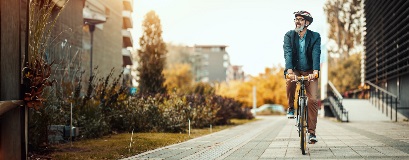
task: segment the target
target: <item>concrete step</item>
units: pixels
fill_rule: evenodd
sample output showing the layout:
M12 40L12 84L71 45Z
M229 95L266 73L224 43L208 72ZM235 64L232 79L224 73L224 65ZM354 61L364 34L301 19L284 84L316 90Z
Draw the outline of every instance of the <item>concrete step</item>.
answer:
M365 99L343 99L342 103L344 107L348 112L349 116L349 120L350 122L357 121L390 121L390 109L388 109L388 113L389 117L384 114L369 102L369 100ZM393 113L394 115L394 110Z

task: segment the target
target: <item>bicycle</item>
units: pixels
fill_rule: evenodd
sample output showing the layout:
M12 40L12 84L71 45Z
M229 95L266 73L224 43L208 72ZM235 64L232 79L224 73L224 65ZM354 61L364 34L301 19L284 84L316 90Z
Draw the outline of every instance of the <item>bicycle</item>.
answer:
M300 148L304 156L306 153L307 144L308 126L308 112L307 108L308 98L306 95L305 84L306 81L308 81L308 76L297 76L297 80L295 81L300 84L300 88L298 91L298 103L296 120L296 124L298 132L300 139ZM294 76L287 74L285 78L294 80ZM315 79L318 79L319 75L315 73ZM313 143L309 141L308 143L313 144Z

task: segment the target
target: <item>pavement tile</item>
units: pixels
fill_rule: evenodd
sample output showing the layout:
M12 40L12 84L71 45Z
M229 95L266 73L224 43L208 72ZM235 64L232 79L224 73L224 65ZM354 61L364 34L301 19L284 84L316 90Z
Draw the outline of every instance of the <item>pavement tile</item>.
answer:
M409 124L403 123L381 122L377 123L369 122L361 122L341 123L330 120L320 118L317 127L317 137L319 142L315 144L308 144L307 155L301 155L300 143L294 120L288 120L284 117L263 117L259 121L225 130L177 144L150 151L127 158L132 159L202 159L206 160L215 159L235 160L240 159L250 160L297 159L310 159L314 160L325 159L325 160L336 159L360 160L365 159L373 160L382 159L409 159Z
M374 149L387 156L409 156L409 154L406 153L392 147L373 147Z
M378 156L383 156L385 155L375 149L374 148L364 147L351 147L353 150L363 157Z
M351 148L349 147L341 147L343 148L339 147L339 148L332 147L330 148L331 150L334 155L334 156L339 157L361 157L358 153Z

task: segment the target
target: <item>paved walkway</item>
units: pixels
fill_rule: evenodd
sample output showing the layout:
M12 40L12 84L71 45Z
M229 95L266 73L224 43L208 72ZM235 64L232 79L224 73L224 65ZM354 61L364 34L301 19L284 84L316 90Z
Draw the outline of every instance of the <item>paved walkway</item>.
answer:
M238 159L253 160L259 159L263 160L272 159L373 159L409 159L409 122L399 122L397 123L388 121L372 122L361 122L341 123L334 120L321 118L318 120L317 137L319 142L313 145L308 145L308 151L307 155L302 155L299 146L299 137L295 125L295 120L289 120L282 116L273 116L269 117L257 117L262 119L261 120L221 131L208 135L181 143L149 151L126 159L195 159L219 159L234 160Z

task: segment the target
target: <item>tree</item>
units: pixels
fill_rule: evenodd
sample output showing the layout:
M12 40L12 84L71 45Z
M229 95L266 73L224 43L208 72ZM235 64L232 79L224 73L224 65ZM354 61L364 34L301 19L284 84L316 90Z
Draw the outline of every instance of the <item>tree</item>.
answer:
M140 49L138 50L139 62L138 70L139 74L139 93L149 93L147 94L166 93L166 87L164 86L165 78L162 72L165 64L167 51L166 46L162 38L162 30L160 20L158 16L154 11L149 11L145 16L145 20L143 21L142 28L144 32L141 38L139 39Z
M329 69L329 79L341 93L345 91L357 88L360 82L360 54L362 54L362 45L361 40L363 25L363 9L362 0L327 0L324 9L327 16L327 20L330 25L328 37L330 41L328 51L329 57L328 61L331 66Z
M324 7L324 10L327 16L327 22L330 24L329 33L330 44L334 44L328 50L330 56L337 57L341 58L341 59L349 57L350 54L355 53L358 46L362 45L361 40L363 24L362 18L363 14L363 7L361 1L363 0L327 0Z
M280 104L284 106L289 106L286 97L286 82L283 77L284 68L279 66L271 68L266 68L264 73L258 75L260 76L252 77L250 81L246 82L242 82L238 81L229 82L229 84L223 84L217 89L217 94L228 97L233 98L243 103L248 107L252 107L253 101L253 86L256 86L257 102L257 107L267 103L274 104Z
M192 66L193 64L191 56L192 56L193 48L194 47L190 47L182 45L176 45L171 43L167 43L166 45L168 51L166 61L166 68L169 68L176 64L189 64Z
M178 64L173 64L163 71L166 79L165 84L168 88L168 89L172 91L175 89L177 89L177 91L183 92L185 88L191 87L193 80L193 76L192 74L190 65L185 63L176 63Z
M329 68L329 75L331 75L330 80L341 94L347 91L351 90L356 89L359 87L360 83L360 54L353 54L344 60L340 63L334 65L333 67Z

